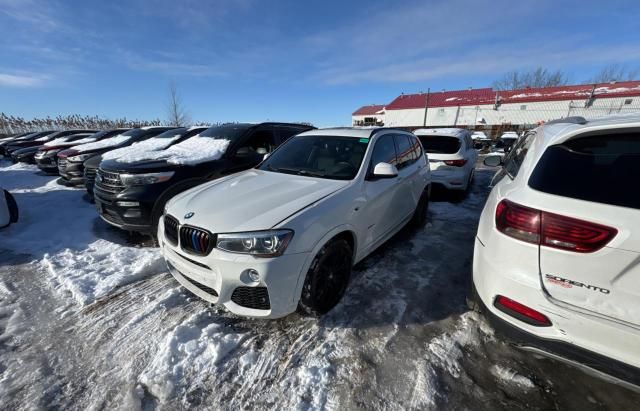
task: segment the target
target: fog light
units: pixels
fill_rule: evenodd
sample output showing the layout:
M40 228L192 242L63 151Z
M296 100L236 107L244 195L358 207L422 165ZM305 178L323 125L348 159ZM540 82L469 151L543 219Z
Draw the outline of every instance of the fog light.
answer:
M127 201L120 201L116 202L116 205L123 207L137 207L139 206L139 202Z
M252 269L248 269L247 272L248 275L252 282L259 282L260 280L260 276L258 272L256 270Z
M141 210L139 209L128 209L123 215L124 217L129 218L140 218L141 216Z

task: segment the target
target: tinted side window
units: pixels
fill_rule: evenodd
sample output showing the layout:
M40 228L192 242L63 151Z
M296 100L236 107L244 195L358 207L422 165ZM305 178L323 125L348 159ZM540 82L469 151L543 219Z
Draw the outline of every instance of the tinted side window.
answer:
M273 130L262 129L254 131L247 140L245 140L237 151L237 155L260 154L262 155L270 152L276 147L276 144Z
M517 175L522 164L535 137L535 132L530 132L520 140L516 144L505 158L505 163L504 168L507 173L513 178Z
M537 164L529 180L529 187L547 193L583 200L613 205L640 209L640 197L637 190L637 179L640 174L640 133L624 133L626 134L603 135L578 138L561 144L548 147Z
M397 168L399 170L409 165L413 162L412 146L407 135L395 135L394 138L396 146L397 155L398 161Z
M282 143L286 141L290 138L306 130L303 129L286 127L281 127L283 128L278 128L278 134L280 139L280 143Z
M420 143L416 137L410 137L411 140L413 144L415 157L416 160L420 158L423 154L422 149L422 147Z
M374 167L379 163L383 162L398 166L397 165L396 152L393 135L388 134L383 136L377 141L372 154L370 165L370 172L373 172Z

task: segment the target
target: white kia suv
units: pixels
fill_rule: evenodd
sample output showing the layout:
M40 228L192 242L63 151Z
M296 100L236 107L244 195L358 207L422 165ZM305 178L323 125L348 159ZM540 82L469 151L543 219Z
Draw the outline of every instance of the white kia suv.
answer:
M421 142L424 150L428 155L433 184L438 184L450 190L466 192L473 179L475 171L475 166L478 155L468 130L456 128L443 128L441 129L418 129L413 132Z
M485 159L485 165L503 166L493 180L494 185L481 216L475 243L471 307L483 310L498 327L515 334L515 339L530 348L565 358L597 371L640 385L640 195L638 179L640 175L640 114L585 120L581 118L569 118L548 123L522 136L506 157L490 156Z
M429 200L430 172L421 144L413 134L401 130L337 128L307 131L288 140L255 168L209 182L178 195L168 202L158 228L158 240L169 270L182 285L205 300L222 305L237 315L271 318L284 316L298 309L305 314L316 315L326 313L338 303L346 289L353 265L365 257L411 221L416 225L424 225Z

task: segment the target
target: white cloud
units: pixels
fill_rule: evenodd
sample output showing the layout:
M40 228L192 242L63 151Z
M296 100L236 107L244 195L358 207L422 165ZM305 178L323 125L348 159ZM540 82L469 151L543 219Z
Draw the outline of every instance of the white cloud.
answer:
M30 74L26 75L21 75L4 73L0 73L0 87L20 87L24 88L33 87L37 87L42 86L45 82L48 76L34 75Z

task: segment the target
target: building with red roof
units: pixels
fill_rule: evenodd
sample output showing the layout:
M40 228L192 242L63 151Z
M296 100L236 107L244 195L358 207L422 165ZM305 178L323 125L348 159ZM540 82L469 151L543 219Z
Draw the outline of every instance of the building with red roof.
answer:
M359 109L352 113L352 124L355 126L379 126L384 124L385 105L367 105L359 108Z
M508 125L521 128L568 116L582 116L586 118L593 118L605 115L640 111L640 81L627 81L606 83L575 85L502 91L486 88L411 94L402 94L385 106L364 106L352 114L354 126L364 116L375 108L377 117L387 126L396 127L491 127Z

